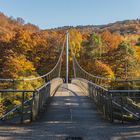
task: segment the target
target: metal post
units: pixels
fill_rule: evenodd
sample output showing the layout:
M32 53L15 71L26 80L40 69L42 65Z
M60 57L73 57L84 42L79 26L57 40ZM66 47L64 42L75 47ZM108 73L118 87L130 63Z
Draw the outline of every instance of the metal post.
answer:
M24 92L22 92L22 96L21 107L21 118L20 122L23 123L24 119Z
M123 116L123 100L122 93L120 93L121 103L121 113L122 125L124 123Z
M110 120L112 124L114 121L114 115L113 108L112 97L112 93L107 93L109 94L110 102L110 106L109 104L110 108L109 106L110 116Z
M68 54L69 56L69 52L68 39L68 30L66 33L66 83L68 83L69 76L68 78L69 74L69 62L68 59L69 61L69 57Z

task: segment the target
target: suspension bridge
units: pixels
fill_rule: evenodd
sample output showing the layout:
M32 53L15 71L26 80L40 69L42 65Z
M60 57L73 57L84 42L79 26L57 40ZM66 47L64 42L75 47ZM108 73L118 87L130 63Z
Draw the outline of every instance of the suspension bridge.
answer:
M1 98L8 98L8 96L15 98L15 95L18 95L19 104L3 114L0 118L0 140L5 140L9 139L18 140L30 139L32 140L36 139L38 140L42 139L55 140L109 140L136 139L140 139L139 123L140 117L140 107L135 103L139 101L140 95L139 97L140 89L114 89L113 84L127 83L131 84L139 82L139 79L131 79L124 80L107 78L93 75L84 70L80 65L78 61L73 52L72 48L69 49L68 38L68 31L66 34L66 41L64 41L58 61L52 70L48 73L44 75L38 77L17 79L0 79L0 82L3 84L7 83L13 87L8 89L0 89L0 94ZM29 89L24 86L24 90L19 89L15 89L15 84L20 82L24 84L25 81L28 85L28 82L37 81L43 81L43 85L33 90ZM65 80L61 78L62 62L62 57L64 53L65 47L66 43L66 76ZM71 49L72 60L73 64L73 75L72 79L69 79L69 50Z

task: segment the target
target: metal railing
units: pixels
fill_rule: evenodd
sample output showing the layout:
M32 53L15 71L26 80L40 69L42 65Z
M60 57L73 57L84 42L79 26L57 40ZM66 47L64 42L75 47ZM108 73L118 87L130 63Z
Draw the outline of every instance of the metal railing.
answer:
M86 71L81 67L73 53L72 52L73 60L73 64L74 78L77 82L73 82L78 85L84 92L88 96L92 98L99 109L104 115L107 118L112 122L115 120L121 120L122 122L132 120L140 120L140 89L140 79L124 79L126 80L118 79L114 79L105 77L95 76L91 74Z
M35 120L39 113L43 108L46 102L46 100L48 100L52 93L52 87L54 87L54 85L50 83L56 78L59 78L61 74L62 59L65 45L65 38L64 40L59 58L56 64L53 69L49 72L43 75L35 77L28 78L10 79L7 78L7 79L0 78L0 100L3 100L3 106L7 107L6 108L4 113L3 111L1 116L0 115L1 120L6 120L12 118L12 119L17 117L20 118L20 122L23 122L25 116L28 116L29 120ZM34 86L31 89L27 90L30 84ZM21 85L24 87L20 88L16 88L19 87L16 85ZM59 87L58 83L56 83L57 87L54 90L58 88ZM35 83L39 83L39 86L35 86ZM29 114L30 115L25 115L25 114ZM61 82L62 84L62 79Z
M14 108L10 110L10 108L8 112L8 109L5 114L0 117L0 120L6 121L4 120L10 120L14 118L16 118L14 121L16 120L17 121L16 119L18 119L18 122L20 118L20 122L23 122L24 106L28 104L31 104L32 96L32 95L34 91L32 90L0 90L0 93L7 94L9 97L12 93L14 97L15 92L16 93L17 93L19 94L18 99L19 105L15 105L15 107L12 107ZM29 95L27 100L27 96L26 96L29 92L30 94L30 98Z
M72 84L73 83L80 87L83 92L84 93L92 99L97 106L98 108L103 114L106 118L112 122L114 122L114 120L121 120L122 122L127 121L136 120L140 120L140 106L137 105L133 103L135 99L136 99L140 100L140 96L136 97L132 96L128 96L128 93L134 93L132 94L140 93L140 90L109 90L103 87L85 79L79 78L75 78L72 80Z
M44 106L50 102L50 97L52 97L60 86L62 85L63 81L63 80L59 78L59 79L56 78L49 82L44 85L36 90L37 91L33 92L32 105L32 120L34 120L38 117L36 116L39 116L40 112L42 112L42 110L46 108L46 106Z
M40 87L35 90L0 90L1 93L8 94L19 93L20 97L18 100L20 103L21 104L15 107L9 111L7 111L4 115L0 117L1 120L6 121L12 120L12 122L19 122L24 123L26 121L30 121L35 120L39 117L41 112L46 108L46 106L49 102L49 101L53 95L54 95L56 91L63 82L63 80L59 78L56 78L51 81L47 82L47 83ZM30 93L30 97L29 95L26 95ZM53 85L54 84L56 85Z

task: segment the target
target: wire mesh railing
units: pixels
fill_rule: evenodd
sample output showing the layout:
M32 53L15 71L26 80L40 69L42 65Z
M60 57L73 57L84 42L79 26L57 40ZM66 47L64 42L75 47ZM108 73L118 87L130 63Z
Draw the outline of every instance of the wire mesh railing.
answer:
M56 78L48 82L42 86L38 88L35 90L0 90L0 92L5 94L9 96L14 93L14 97L15 99L15 94L18 94L18 97L16 97L16 102L18 102L18 105L14 106L10 106L13 108L11 110L8 106L8 102L6 106L6 103L5 106L9 108L7 108L7 110L0 118L3 121L15 123L19 123L19 122L23 123L28 121L36 120L40 115L43 110L44 112L44 110L48 104L51 98L55 93L56 91L63 82L64 81L60 78Z
M21 122L23 122L23 116L30 116L30 120L32 120L31 117L35 118L45 103L46 99L47 101L49 97L51 97L50 93L52 90L50 92L50 87L51 88L54 86L50 82L54 79L59 79L61 74L62 59L65 45L65 40L64 40L59 58L56 64L53 69L49 72L43 75L35 77L28 78L14 79L6 79L0 78L0 105L1 107L0 112L0 116L1 120L6 120L11 118L12 119L16 120L16 118L21 118ZM26 112L31 112L25 114L31 114L29 115L23 115L25 111ZM57 83L57 85L56 89L60 84ZM63 79L59 80L62 84L62 80Z
M91 97L97 105L98 107L108 119L112 122L117 119L122 121L122 124L124 121L135 120L140 120L140 79L124 79L126 80L118 79L113 79L105 77L95 76L89 73L82 68L78 62L74 54L72 54L73 58L73 64L74 78L78 81L74 83L77 84L78 82L78 86L82 88L87 94L87 95Z

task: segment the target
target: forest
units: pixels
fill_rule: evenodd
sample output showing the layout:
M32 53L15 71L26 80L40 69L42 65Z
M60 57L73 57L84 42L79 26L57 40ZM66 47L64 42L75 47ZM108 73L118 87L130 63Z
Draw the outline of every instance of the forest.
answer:
M16 79L14 78L34 77L45 74L51 70L57 62L65 36L65 33L68 29L69 33L69 46L73 48L76 57L81 65L87 72L91 73L96 76L107 77L113 79L138 79L140 76L140 19L132 20L128 20L114 23L106 25L94 26L80 26L74 27L70 26L52 29L42 30L37 26L30 23L26 23L22 18L18 18L8 17L2 13L0 13L0 78L9 78ZM33 89L41 85L41 81L37 81L33 83L26 83L23 86L20 82L15 85L17 89L24 89L24 86L29 89ZM65 56L64 54L63 65L63 69L61 74L65 79ZM4 83L0 82L0 88L10 88L8 83ZM5 110L4 104L6 101L1 98L0 101L1 110ZM70 57L70 71L71 75L73 74L72 63L72 57ZM15 100L8 99L15 105L20 104Z

